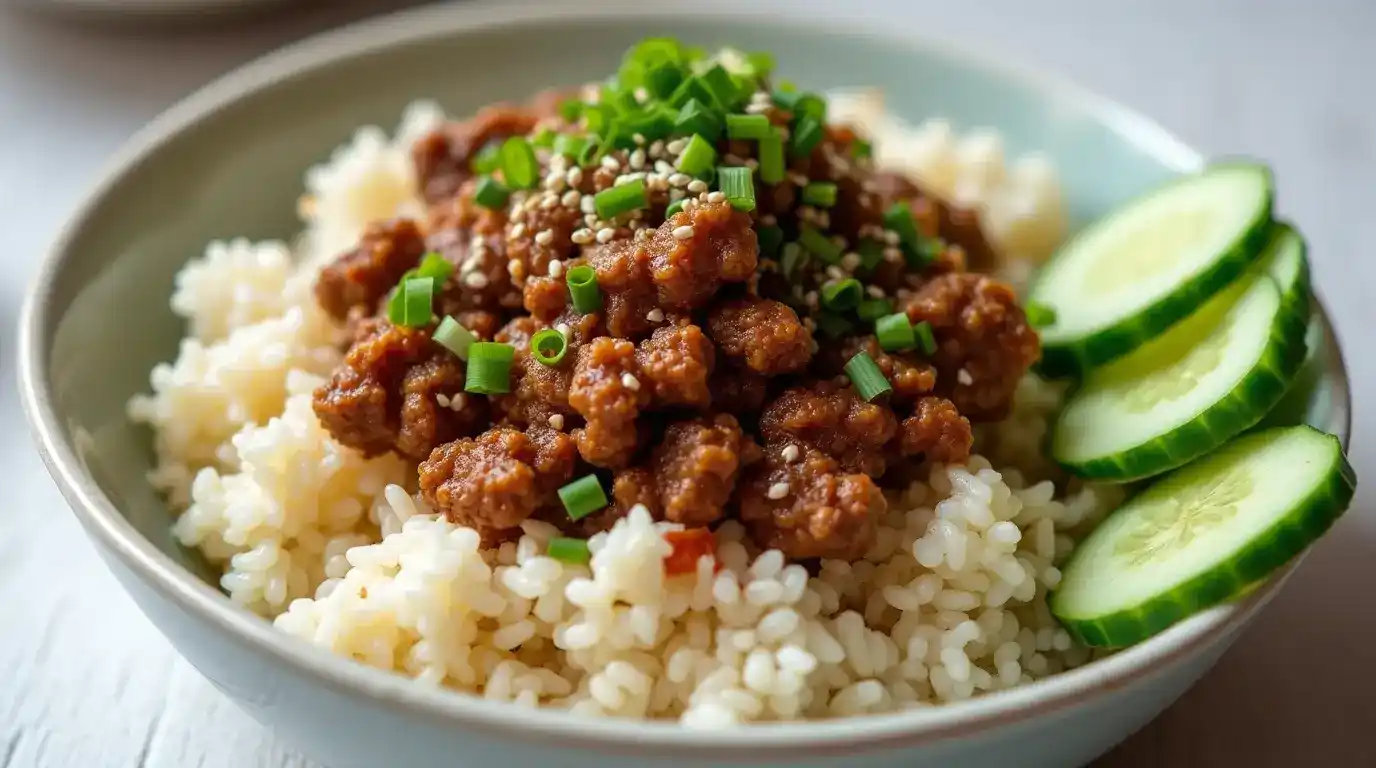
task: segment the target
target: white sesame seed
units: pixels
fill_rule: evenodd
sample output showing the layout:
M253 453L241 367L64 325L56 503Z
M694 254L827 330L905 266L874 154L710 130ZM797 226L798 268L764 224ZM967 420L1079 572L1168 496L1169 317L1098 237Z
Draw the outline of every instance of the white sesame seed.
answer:
M541 245L548 245L552 243L554 238L554 234L552 230L545 229L537 233L534 238L535 242Z
M655 308L646 313L646 320L653 323L663 322L665 318L663 311L659 308Z
M826 268L826 275L832 280L838 281L845 278L845 273L839 266L831 265Z
M752 102L747 105L745 110L747 114L763 114L769 111L772 105L766 103Z
M560 332L563 336L567 337L571 334L570 326L566 323L561 322L561 323L556 324L555 329Z
M777 500L785 498L790 493L790 485L786 482L776 482L769 487L767 494L770 499Z
M781 455L786 463L791 463L797 460L800 456L800 451L797 445L793 444L790 444L784 448Z
M549 164L552 171L562 174L567 171L568 160L569 159L562 155L553 155L550 159Z
M647 188L652 191L662 191L668 188L668 183L665 177L658 175L653 175L647 178Z
M453 411L458 412L462 411L466 406L466 397L461 393L456 393L450 398L449 407Z
M688 191L695 194L699 194L707 191L708 189L706 182L700 179L694 179L688 183L687 188Z
M635 231L635 238L636 242L648 242L651 238L651 231L647 229L642 228Z
M464 283L469 287L479 289L486 287L489 283L488 279L483 273L474 271L467 274L464 278Z
M759 103L772 103L772 97L770 93L766 91L760 90L758 91L754 91L751 95L751 101Z
M807 176L801 173L794 172L789 174L789 179L795 186L805 186L808 184L809 180Z
M630 168L638 170L644 168L646 161L646 155L644 149L637 149L632 152L629 158Z
M596 239L599 243L606 244L615 238L615 232L612 228L604 227L599 230L596 235Z
M841 264L846 271L853 271L858 268L861 262L861 258L858 253L851 252L846 254L842 257Z
M973 379L970 373L966 369L962 368L957 372L957 380L961 385L969 386L973 384Z
M676 139L667 144L666 149L672 154L676 155L684 151L687 145L687 139Z
M639 391L640 387L640 382L635 376L629 373L622 373L621 382L624 387L632 391Z
M573 233L571 238L574 243L580 245L585 245L591 243L594 238L594 233L589 228L580 228Z
M830 224L830 215L827 211L823 210L817 213L816 222L819 227L823 229L829 228Z
M900 238L897 232L890 230L885 230L884 235L885 242L889 245L894 246L898 245L900 242Z
M760 223L765 226L773 226L777 225L777 218L772 214L766 214L760 217Z
M615 171L620 169L620 163L612 154L602 157L601 166L609 170Z
M520 274L524 271L524 266L520 260L512 259L508 261L507 269L508 267L508 273L514 277Z
M690 225L683 225L675 228L672 233L675 238L679 240L687 240L692 238L695 233L694 227Z
M476 254L471 254L460 266L460 273L467 273L477 269L482 265L482 259Z
M880 299L885 298L885 293L884 289L876 285L868 285L866 291L870 297Z
M653 157L661 156L665 150L665 144L663 140L657 140L649 145L649 154Z
M560 204L560 196L551 192L546 194L540 201L540 208L544 210L551 210Z
M552 171L545 177L543 185L547 190L554 191L562 191L566 183L563 174L557 171Z
M883 253L885 260L891 263L900 263L903 259L903 255L901 250L897 248L886 248Z
M564 271L564 263L560 260L556 259L550 261L547 268L548 275L553 278L558 278L562 276Z
M815 291L809 291L805 294L804 299L805 303L811 308L815 309L818 305L818 293Z
M562 206L566 208L575 209L579 206L582 196L580 192L576 190L569 190L563 194L560 201Z
M583 172L581 167L574 167L567 172L566 179L567 183L571 186L575 187L582 183L583 177Z
M563 415L559 414L553 414L547 420L550 427L556 430L563 430L565 421Z
M594 214L596 209L593 195L587 195L582 198L580 202L580 210L585 214Z
M447 394L441 393L436 393L436 402L442 407L449 408L450 400Z
M707 197L708 202L713 203L725 202L726 198L725 194L720 191L715 191L710 193Z
M685 198L686 193L683 189L669 189L669 202L676 202Z
M676 187L686 187L692 180L692 178L686 174L682 173L674 173L667 178L670 184Z
M524 223L517 222L512 228L510 234L512 238L518 239L524 236L526 231L526 227Z
M584 222L586 226L595 230L599 229L603 226L598 216L594 213L589 213L584 216Z
M675 169L673 165L664 160L657 160L654 165L656 172L667 175L675 174Z

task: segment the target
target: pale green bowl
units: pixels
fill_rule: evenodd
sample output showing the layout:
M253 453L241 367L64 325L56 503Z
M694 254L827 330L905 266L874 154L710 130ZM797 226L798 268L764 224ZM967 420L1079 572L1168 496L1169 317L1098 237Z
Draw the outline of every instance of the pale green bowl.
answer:
M773 50L787 75L810 88L879 85L908 120L943 115L959 126L994 126L1006 135L1011 151L1045 150L1059 163L1074 218L1083 222L1149 185L1202 162L1198 155L1150 122L1065 84L990 63L894 32L879 39L838 28L833 19L799 20L797 10L690 12L685 4L553 3L433 7L371 22L306 42L237 71L175 107L131 141L62 234L31 290L22 321L19 366L23 399L49 470L113 572L183 655L247 711L303 750L331 766L642 766L646 764L1064 766L1084 764L1148 721L1202 675L1284 581L1276 577L1243 601L1194 618L1132 649L1058 677L955 705L863 719L760 727L717 734L688 732L673 725L592 720L492 703L427 687L328 655L277 633L267 623L235 607L195 570L169 536L169 511L143 480L150 463L147 435L125 423L123 403L146 386L150 367L173 356L181 328L167 306L175 271L213 237L290 237L302 172L363 123L394 124L405 102L433 95L459 115L487 102L593 78L610 69L625 46L642 36L672 34L695 43ZM1336 342L1320 318L1310 387L1292 398L1291 411L1345 438L1348 428L1348 388Z

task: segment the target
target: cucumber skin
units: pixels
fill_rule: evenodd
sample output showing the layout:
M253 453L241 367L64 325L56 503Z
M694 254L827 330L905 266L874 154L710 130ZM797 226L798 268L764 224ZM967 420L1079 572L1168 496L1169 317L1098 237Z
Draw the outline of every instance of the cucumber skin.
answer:
M1069 462L1053 456L1059 465L1070 473L1089 479L1127 482L1147 478L1179 467L1209 452L1258 423L1281 401L1307 359L1308 293L1288 298L1282 288L1276 319L1272 325L1267 350L1261 361L1223 398L1195 418L1171 431L1140 446L1102 458L1079 462ZM1257 279L1272 279L1264 274Z
M1064 618L1057 613L1054 590L1048 598L1052 613L1071 636L1082 644L1093 647L1120 648L1138 643L1199 612L1228 601L1250 589L1287 563L1325 533L1346 511L1355 493L1357 478L1336 437L1304 425L1276 429L1304 429L1323 435L1333 446L1335 461L1325 482L1298 503L1295 509L1249 543L1230 560L1136 607L1095 619Z
M1269 239L1275 189L1274 178L1269 168L1259 163L1239 162L1211 164L1208 169L1236 166L1250 167L1261 172L1266 181L1266 200L1256 218L1244 233L1211 268L1191 279L1143 310L1108 327L1074 341L1055 343L1043 342L1042 355L1036 370L1045 377L1061 378L1081 375L1093 367L1100 366L1125 355L1142 344L1160 335L1190 314L1212 296L1238 278L1261 253ZM1035 285L1030 295L1036 296Z

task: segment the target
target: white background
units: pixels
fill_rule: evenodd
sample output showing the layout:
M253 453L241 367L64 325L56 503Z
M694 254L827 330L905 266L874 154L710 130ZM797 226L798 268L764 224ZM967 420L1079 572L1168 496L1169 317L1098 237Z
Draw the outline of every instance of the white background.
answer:
M167 105L217 74L282 43L360 14L361 3L321 1L285 14L213 25L215 31L115 29L35 18L0 7L0 446L0 476L10 492L0 511L0 768L71 766L224 767L310 765L235 709L196 675L134 608L97 560L34 455L18 410L13 382L14 322L28 279L54 232L105 159L128 135ZM1362 0L1009 0L951 3L889 1L837 3L851 14L893 23L1062 73L1146 113L1208 152L1256 155L1271 161L1279 177L1280 211L1298 223L1310 241L1319 286L1344 338L1358 402L1354 460L1360 476L1376 484L1376 451L1367 437L1376 362L1369 336L1376 310L1376 4ZM1104 762L1107 766L1376 765L1376 605L1369 598L1376 575L1376 500L1364 485L1350 514L1319 547L1287 589L1214 672L1174 708Z

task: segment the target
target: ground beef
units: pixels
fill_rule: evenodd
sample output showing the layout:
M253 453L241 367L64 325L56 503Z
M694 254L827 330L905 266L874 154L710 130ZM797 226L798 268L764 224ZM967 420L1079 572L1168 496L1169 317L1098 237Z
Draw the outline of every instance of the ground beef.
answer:
M920 397L933 391L936 385L937 375L936 369L924 359L919 351L889 352L883 350L873 335L846 338L842 345L830 345L824 354L820 355L818 370L828 376L844 375L844 365L858 353L865 352L873 359L894 389L890 399L894 405L904 409Z
M508 259L522 266L515 276L519 282L531 276L547 276L551 260L567 261L573 254L575 246L571 239L572 233L582 226L583 215L579 209L556 205L549 208L538 206L523 209L512 221L507 230L505 248ZM548 237L543 236L544 231L550 233Z
M465 236L464 232L440 231L432 232L427 241L430 249L440 253L455 266L455 271L441 288L436 310L441 314L456 314L467 311L478 310L504 314L521 306L522 296L520 289L514 285L509 274L504 241L499 234Z
M535 112L504 104L497 104L482 109L471 119L460 122L450 122L424 136L412 146L412 159L420 189L426 201L435 202L456 194L464 182L473 176L470 166L472 159L490 142L512 136L526 134L534 128L539 118Z
M636 347L629 341L600 336L577 350L577 359L568 393L568 402L586 420L586 425L574 432L580 454L591 464L611 468L623 467L630 461L639 445L640 435L636 417L650 402L651 390L641 382L635 357Z
M569 480L575 467L576 453L570 436L547 429L524 432L509 428L494 428L473 439L456 440L439 446L418 467L420 493L434 509L452 522L473 527L490 542L515 528L542 507L557 505L557 488Z
M324 427L341 443L372 457L390 450L412 458L424 458L437 445L465 434L474 434L487 423L488 412L482 399L463 395L464 373L463 363L451 353L431 341L427 330L406 328L372 320L360 328L360 335L328 382L314 391L313 408Z
M905 311L913 322L931 322L938 347L932 359L938 371L936 392L952 400L962 414L975 422L1001 419L1008 413L1017 384L1041 353L1037 333L1030 327L1011 287L995 279L972 273L953 273L938 276L922 286L909 301Z
M720 414L713 418L675 422L666 429L662 439L654 450L651 461L653 477L658 487L659 506L665 519L692 527L708 525L719 520L732 495L740 469L759 458L759 451L751 438L743 434L737 421L729 415Z
M766 406L760 420L760 432L769 445L797 442L833 457L846 472L859 472L875 477L881 476L886 468L885 445L897 432L897 421L892 410L882 404L865 402L850 386L839 386L829 381L820 381L809 387L792 387Z
M753 276L757 267L758 245L750 216L735 210L728 202L698 204L691 210L677 213L656 230L647 247L652 255L651 271L661 305L666 308L693 309L705 306L715 295L719 287L725 283L744 282ZM687 226L692 233L682 238L677 235Z
M719 411L732 414L739 417L757 415L763 407L768 395L768 379L762 375L739 365L726 362L716 366L709 381L712 407Z
M679 406L705 408L712 402L708 383L714 362L714 348L699 326L688 323L661 327L637 346L636 359L641 375L642 382L650 387L656 407Z
M568 307L569 295L565 280L548 277L534 277L526 280L523 290L523 306L530 314L544 322L551 323Z
M928 460L939 463L962 463L969 458L973 442L972 428L969 421L962 415L951 401L941 397L927 396L917 401L912 415L901 421L898 434L899 451L906 456L921 455Z
M794 559L821 558L857 559L863 555L873 540L876 522L888 508L883 494L871 478L863 474L845 473L834 459L816 450L804 449L794 459L788 446L772 445L767 448L765 459L750 470L738 493L739 513L753 540L762 548L775 548Z
M998 257L983 231L975 209L958 206L926 193L907 177L896 173L881 172L874 175L872 187L883 200L885 205L900 201L908 203L921 229L929 236L937 236L959 247L969 268L977 270L989 270L998 265Z
M406 271L416 266L426 249L424 238L415 222L409 219L393 219L372 224L365 231L357 246L322 269L315 285L315 294L318 304L336 320L346 320L352 315L361 316L372 315L381 300L399 281Z
M545 426L551 424L551 417L559 416L552 424L565 429L575 426L571 421L578 417L568 401L577 349L571 350L557 366L547 366L531 359L529 343L531 336L547 327L531 316L520 316L512 320L497 333L495 340L512 345L515 350L512 367L512 385L510 394L493 398L499 413L511 422L521 425ZM575 345L579 342L575 338L570 341Z
M502 318L499 314L481 310L460 311L454 316L455 320L481 340L492 340L502 325Z
M641 338L655 327L652 312L659 309L656 290L650 276L651 258L643 243L623 238L604 245L590 245L583 250L586 262L594 268L603 299L602 319L608 333L621 338Z
M812 337L793 309L779 302L767 299L747 298L715 304L709 314L708 329L723 354L740 359L752 370L769 376L800 371L807 365L812 353Z

